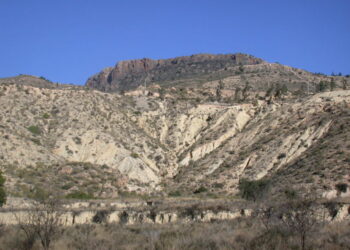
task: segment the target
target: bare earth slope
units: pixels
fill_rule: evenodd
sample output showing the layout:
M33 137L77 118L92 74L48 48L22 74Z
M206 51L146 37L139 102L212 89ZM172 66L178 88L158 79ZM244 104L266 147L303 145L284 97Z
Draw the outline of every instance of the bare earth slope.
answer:
M347 138L349 134L350 90L325 92L310 96L288 98L284 97L255 98L252 102L220 102L194 101L188 94L206 100L200 89L188 89L184 95L175 90L168 90L164 96L136 94L125 96L80 88L41 88L3 81L0 87L0 164L7 178L7 188L11 195L34 197L46 192L56 192L64 196L77 192L82 192L98 197L116 197L132 191L157 195L177 194L190 195L194 193L222 195L236 194L239 178L259 179L266 177L276 182L275 191L284 190L286 185L295 186L303 190L314 190L321 196L338 195L335 190L335 183L349 183L349 147Z

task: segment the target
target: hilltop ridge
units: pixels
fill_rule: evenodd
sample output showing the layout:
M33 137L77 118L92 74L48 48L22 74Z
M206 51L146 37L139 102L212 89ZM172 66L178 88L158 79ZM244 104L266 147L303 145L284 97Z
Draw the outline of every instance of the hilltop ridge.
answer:
M205 74L210 74L218 71L223 68L241 65L246 65L259 64L264 62L264 60L248 55L238 53L236 54L215 55L211 54L198 54L190 56L185 56L167 59L155 60L147 58L123 61L119 62L113 67L109 67L103 70L99 73L89 78L86 83L86 86L105 91L114 91L127 90L142 85L146 80L148 83L153 82L167 81L192 78Z

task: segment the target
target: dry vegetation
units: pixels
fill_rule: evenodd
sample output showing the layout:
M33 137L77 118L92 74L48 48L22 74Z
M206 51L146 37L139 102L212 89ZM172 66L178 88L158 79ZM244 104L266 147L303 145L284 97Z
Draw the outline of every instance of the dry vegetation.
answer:
M245 218L231 221L215 221L207 223L202 223L155 225L150 224L142 225L124 226L116 224L102 224L78 225L66 228L58 227L56 232L52 236L52 242L49 249L170 249L301 249L300 234L291 227L286 224L272 225L268 227L258 218ZM349 249L350 241L350 225L348 221L343 221L311 228L305 239L305 249ZM1 226L1 249L41 249L40 239L34 240L32 248L25 248L28 244L26 236L23 231L17 226Z

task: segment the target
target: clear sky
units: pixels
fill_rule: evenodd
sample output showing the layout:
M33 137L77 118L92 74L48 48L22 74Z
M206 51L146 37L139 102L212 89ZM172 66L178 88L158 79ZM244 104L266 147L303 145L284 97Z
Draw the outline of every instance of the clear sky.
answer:
M232 53L241 52L251 54L271 62L277 62L315 72L350 74L350 0L170 0L0 0L0 78L20 74L30 74L45 77L55 82L84 84L87 78L108 66L114 66L117 61L147 57L157 59L201 53Z

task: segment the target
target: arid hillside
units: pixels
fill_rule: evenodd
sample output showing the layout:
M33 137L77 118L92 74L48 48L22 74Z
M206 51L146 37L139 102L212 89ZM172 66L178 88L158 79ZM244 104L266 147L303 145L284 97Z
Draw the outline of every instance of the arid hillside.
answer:
M350 195L348 190L340 191L336 189L337 184L349 184L349 155L350 149L349 138L350 91L346 89L348 78L342 77L314 76L319 80L326 79L337 84L331 89L314 90L315 94L294 92L291 87L281 92L275 87L257 91L257 87L268 75L246 78L255 88L245 90L242 95L230 92L229 85L235 83L237 76L223 78L217 82L221 88L215 87L215 82L204 83L201 87L195 85L159 87L156 83L146 89L140 88L126 92L122 95L115 93L106 93L84 87L34 85L38 78L27 76L23 83L23 76L0 80L0 139L0 165L7 178L6 187L10 196L38 197L53 193L58 194L62 197L95 197L106 198L135 195L168 196L219 196L236 195L239 179L258 179L267 178L276 184L271 192L278 194L291 188L301 193L312 191L318 196L333 197ZM270 66L257 64L270 70L289 67L275 64ZM243 74L259 74L249 73L248 66L244 66Z

